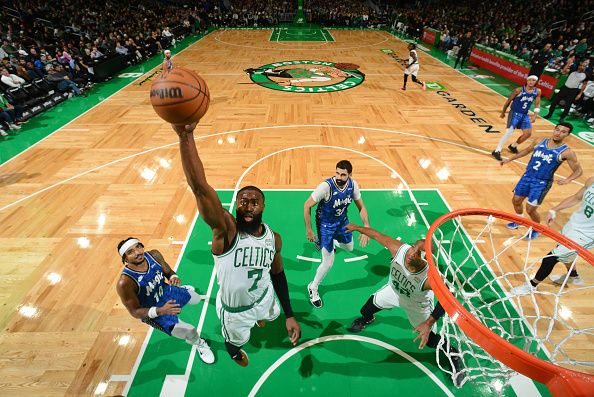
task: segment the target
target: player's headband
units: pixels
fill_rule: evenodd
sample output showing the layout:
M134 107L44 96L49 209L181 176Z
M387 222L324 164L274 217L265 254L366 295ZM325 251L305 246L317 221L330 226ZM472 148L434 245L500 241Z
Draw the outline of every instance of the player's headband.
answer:
M119 249L119 253L121 257L124 257L125 254L128 249L141 242L137 239L134 239L134 238L125 242Z
M535 75L531 75L527 77L527 80L531 80L532 79L537 81L540 79Z

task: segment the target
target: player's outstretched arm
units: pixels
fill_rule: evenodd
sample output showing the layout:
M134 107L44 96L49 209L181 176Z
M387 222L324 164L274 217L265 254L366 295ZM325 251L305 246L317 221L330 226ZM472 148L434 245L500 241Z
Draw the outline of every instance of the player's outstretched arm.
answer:
M583 170L580 163L578 161L576 153L573 150L569 149L564 151L562 155L572 170L572 174L568 178L558 180L558 184L562 185L567 184L581 176L583 174Z
M533 151L536 146L538 142L536 139L532 141L530 145L526 147L513 156L502 161L500 163L502 166L510 162L525 156Z
M170 285L179 286L181 285L181 280L165 260L162 254L157 250L148 251L158 263L162 266L165 277L169 280Z
M178 315L181 311L180 305L173 300L167 301L163 306L156 308L146 308L141 307L136 293L138 287L131 278L123 274L119 279L116 289L119 296L122 302L126 308L133 317L138 319L153 318L162 315L167 314ZM151 316L151 309L153 310L153 315Z
M355 200L355 203L359 211L361 219L364 225L364 227L370 227L369 219L367 210L363 202L362 198ZM359 239L359 243L361 247L365 247L367 245L368 241L368 236L362 233L361 232Z
M434 309L430 315L426 320L415 327L414 331L418 333L417 337L413 341L420 340L419 348L421 349L425 346L427 342L433 326L438 319L442 317L445 313L445 311L438 300ZM424 282L422 290L427 290L432 289L428 279Z
M283 266L281 253L282 245L282 240L279 234L275 232L275 247L276 251L270 271L272 284L286 317L286 327L291 342L295 347L301 335L300 327L295 318L291 305L287 281Z
M220 201L214 189L209 185L207 181L203 164L198 154L194 139L193 132L197 124L196 122L190 125L171 125L179 137L181 158L184 171L187 181L195 196L197 203L200 215L213 231L212 251L216 254L220 254L226 250L230 240L234 237L236 231L235 224L230 214L224 210Z
M345 229L352 232L357 231L377 241L388 249L390 250L392 256L395 255L398 249L403 243L384 234L374 229L369 227L365 227L353 224L348 224Z

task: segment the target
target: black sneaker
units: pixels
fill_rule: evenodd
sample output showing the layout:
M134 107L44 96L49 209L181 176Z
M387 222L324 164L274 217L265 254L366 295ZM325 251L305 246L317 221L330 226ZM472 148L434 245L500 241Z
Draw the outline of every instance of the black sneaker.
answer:
M316 308L321 308L323 305L323 303L317 289L315 289L311 288L311 282L307 287L309 295L310 303Z
M374 322L375 321L375 317L374 315L372 319L368 321L363 318L365 317L360 317L354 320L351 326L351 327L347 329L351 332L357 333L362 331L366 326Z
M453 373L452 377L455 387L460 388L464 382L467 376L465 370L464 365L460 357L454 355L451 359L453 366Z
M515 147L510 144L508 147L508 148L512 153L517 154L518 152L518 151L517 147Z
M502 161L502 158L500 152L496 151L493 151L491 154L496 160L501 161Z

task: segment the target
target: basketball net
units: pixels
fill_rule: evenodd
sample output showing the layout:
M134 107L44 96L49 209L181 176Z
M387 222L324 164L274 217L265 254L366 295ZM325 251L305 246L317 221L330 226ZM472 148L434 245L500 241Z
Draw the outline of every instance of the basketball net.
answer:
M515 295L510 292L513 288L526 283L534 276L542 261L558 243L578 252L577 258L571 263L571 270L578 265L580 272L587 274L594 270L594 255L552 229L523 218L498 211L479 209L463 209L446 214L434 222L427 235L426 242L427 257L430 265L429 278L436 296L447 312L440 329L441 340L437 355L438 366L454 379L458 374L453 373L452 356L458 356L464 364L465 381L485 385L500 395L517 380L518 372L546 385L554 396L594 396L594 376L586 374L594 373L594 358L591 353L594 336L594 317L589 313L594 286L568 284L568 277L564 278L560 287L547 279L542 282L536 291L523 295ZM542 233L538 239L526 241L525 236L532 228ZM509 230L504 226L508 222L515 222L525 226L515 230ZM552 274L566 273L565 264L557 263ZM450 347L456 348L447 358L439 350L450 351ZM579 307L580 300L587 303L587 308ZM574 319L570 307L577 308Z

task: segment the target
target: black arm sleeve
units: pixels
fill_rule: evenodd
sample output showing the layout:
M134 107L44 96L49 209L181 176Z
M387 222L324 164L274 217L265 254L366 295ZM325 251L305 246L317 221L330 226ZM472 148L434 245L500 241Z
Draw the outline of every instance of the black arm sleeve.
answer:
M445 314L445 311L439 302L439 300L431 314L431 318L432 316L436 321L440 318Z
M286 276L283 269L282 272L275 274L270 274L273 287L278 298L280 302L286 317L293 317L293 312L291 306L288 287Z

